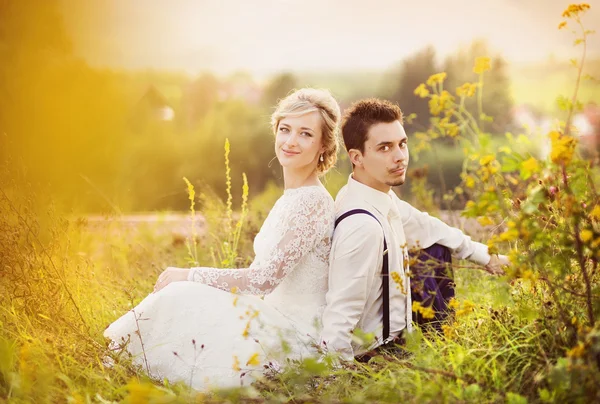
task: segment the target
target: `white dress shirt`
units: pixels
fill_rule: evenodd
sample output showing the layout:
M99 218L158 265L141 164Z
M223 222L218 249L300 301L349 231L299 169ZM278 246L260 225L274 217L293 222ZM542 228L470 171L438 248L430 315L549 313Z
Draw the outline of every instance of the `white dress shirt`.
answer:
M396 336L404 330L410 331L412 327L412 317L408 260L408 248L415 247L426 248L436 243L448 247L457 258L470 260L485 266L491 259L486 245L473 241L460 230L449 226L438 219L416 209L409 204L399 199L393 191L386 193L374 189L355 180L350 176L348 184L341 189L336 198L336 218L353 209L364 209L375 215L381 224L367 214L356 214L343 219L334 232L330 257L329 282L326 299L327 305L323 314L323 328L321 339L326 349L338 353L344 359L348 360L382 344L383 309L381 272L383 260L383 247L384 235L387 243L390 279L389 305L390 315L390 336ZM361 344L352 334L356 329L375 334L376 340L370 345ZM393 272L398 273L401 285L393 279Z

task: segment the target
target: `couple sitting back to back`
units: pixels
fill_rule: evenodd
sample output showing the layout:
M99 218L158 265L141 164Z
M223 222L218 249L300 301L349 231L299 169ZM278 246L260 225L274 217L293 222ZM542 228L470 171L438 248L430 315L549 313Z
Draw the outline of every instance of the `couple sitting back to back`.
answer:
M328 91L306 88L294 92L280 101L271 119L275 140L275 153L282 167L285 189L270 211L254 241L255 258L249 268L168 268L160 274L153 293L110 325L104 333L116 353L127 353L154 378L188 382L196 390L247 385L267 368L276 370L288 358L303 358L325 350L349 361L391 341L397 341L403 332L412 330L411 291L408 263L408 247L439 247L458 258L470 259L492 273L502 273L501 266L508 262L505 256L490 256L485 245L473 241L460 231L400 200L390 188L404 183L409 159L408 144L399 107L385 100L370 99L357 102L348 109L342 118L338 104ZM334 200L319 180L337 162L339 126L354 170ZM377 335L375 341L366 346L355 342L352 333L357 329ZM432 301L442 298L444 290L432 291ZM441 289L452 288L450 282Z

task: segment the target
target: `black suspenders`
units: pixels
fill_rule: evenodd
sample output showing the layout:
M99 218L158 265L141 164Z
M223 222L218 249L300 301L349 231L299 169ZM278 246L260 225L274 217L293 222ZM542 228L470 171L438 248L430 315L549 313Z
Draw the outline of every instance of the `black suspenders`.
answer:
M384 235L383 258L382 273L383 295L383 344L389 338L390 332L389 305L389 267L387 243ZM378 219L369 211L362 209L354 209L344 213L340 217L336 219L334 228L336 228L341 221L347 217L356 214L366 214L374 218L381 225Z

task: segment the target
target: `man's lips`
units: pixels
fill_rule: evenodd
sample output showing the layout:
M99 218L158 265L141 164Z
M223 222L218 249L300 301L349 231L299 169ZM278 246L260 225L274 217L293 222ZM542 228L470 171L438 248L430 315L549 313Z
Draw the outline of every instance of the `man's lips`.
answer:
M406 170L406 166L404 166L397 169L390 171L391 174L403 174Z

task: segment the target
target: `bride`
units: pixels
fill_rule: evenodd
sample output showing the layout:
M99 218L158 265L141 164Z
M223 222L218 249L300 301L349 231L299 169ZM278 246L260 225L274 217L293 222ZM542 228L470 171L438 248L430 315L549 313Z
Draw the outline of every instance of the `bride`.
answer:
M286 358L300 358L312 354L318 342L321 315L325 305L330 245L334 221L333 200L318 178L335 164L338 149L337 130L340 113L339 106L328 91L314 89L301 89L281 100L271 118L275 139L275 153L283 169L285 190L273 207L254 240L255 259L248 269L222 269L203 267L189 269L169 267L159 276L154 289L141 303L111 324L103 334L111 340L111 346L119 350L126 349L132 356L134 362L148 371L152 377L173 382L183 381L200 390L248 385L265 367L277 369Z

